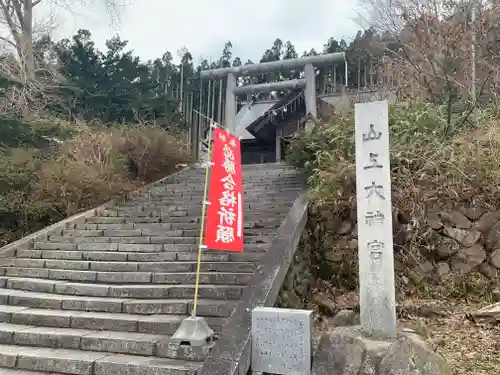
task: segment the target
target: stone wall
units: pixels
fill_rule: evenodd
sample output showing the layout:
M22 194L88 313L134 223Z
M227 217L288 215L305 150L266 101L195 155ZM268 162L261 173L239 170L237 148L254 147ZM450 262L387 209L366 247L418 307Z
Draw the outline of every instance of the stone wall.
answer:
M407 284L417 284L424 278L431 278L438 281L445 281L451 277L462 276L477 270L490 279L500 274L500 211L490 211L478 208L469 208L461 206L443 210L429 210L420 218L412 218L400 213L393 215L393 235L395 250L395 265L397 281ZM317 266L319 278L331 280L335 277L338 281L333 283L346 285L350 283L354 288L357 282L357 227L356 212L352 212L323 233L322 238L325 245L317 254L315 262Z
M307 241L307 230L305 230L288 271L284 282L279 293L276 305L278 307L299 309L308 307L311 296L312 273L311 264L311 246L309 241Z

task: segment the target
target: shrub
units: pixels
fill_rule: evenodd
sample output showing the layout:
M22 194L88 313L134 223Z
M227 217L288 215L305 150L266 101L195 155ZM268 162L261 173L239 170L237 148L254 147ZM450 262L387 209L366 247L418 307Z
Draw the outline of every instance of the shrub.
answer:
M411 241L397 255L397 260L402 262L421 259L422 253L431 239L426 220L426 211L455 207L457 204L480 206L491 209L500 205L500 169L500 124L497 110L493 108L478 113L473 123L464 123L453 129L449 129L447 120L440 108L423 103L410 103L404 106L394 106L390 108L390 132L392 193L394 214L409 218L413 228ZM333 230L340 220L346 220L356 212L354 121L353 112L321 124L309 132L302 132L291 143L287 157L289 162L307 174L311 198L311 217L308 230L311 240L318 244L316 255L335 246L336 237ZM351 289L356 286L357 270L357 260L350 256L350 263L346 263L335 282Z
M146 183L167 175L173 172L179 163L189 163L189 157L185 154L176 138L160 128L141 126L130 128L102 128L90 127L82 124L78 130L73 132L74 136L48 152L28 147L17 149L6 149L0 161L0 221L3 231L3 242L14 239L83 210L96 206L134 190Z

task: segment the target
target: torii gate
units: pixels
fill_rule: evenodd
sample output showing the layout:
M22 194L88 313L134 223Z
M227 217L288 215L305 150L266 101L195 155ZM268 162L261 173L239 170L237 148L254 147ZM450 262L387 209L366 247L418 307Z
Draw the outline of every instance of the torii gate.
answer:
M287 89L300 88L304 87L304 93L306 108L306 114L317 117L316 104L316 76L314 68L341 62L347 63L344 52L304 57L303 58L282 60L270 62L251 64L239 67L235 67L221 68L201 71L200 76L202 81L227 79L224 116L224 124L231 132L235 132L235 117L237 113L237 107L236 94L268 93L276 90ZM304 69L304 78L269 83L241 86L237 87L237 78L243 76L254 76L260 74L282 71L292 69ZM198 155L198 142L193 142L193 155ZM197 134L192 139L198 139Z

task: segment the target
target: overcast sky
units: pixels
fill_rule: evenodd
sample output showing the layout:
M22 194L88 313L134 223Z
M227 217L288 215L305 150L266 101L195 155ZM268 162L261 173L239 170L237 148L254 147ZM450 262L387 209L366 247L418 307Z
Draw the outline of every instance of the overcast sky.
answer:
M90 30L98 47L102 48L106 39L118 33L123 39L129 40L129 47L144 60L160 57L167 49L176 57L177 51L184 46L188 48L197 63L203 57L214 60L218 59L227 40L233 42L233 54L240 57L243 61L260 59L265 49L271 47L275 38L279 37L284 41L289 40L295 45L298 53L314 48L320 50L329 37L343 38L351 38L358 28L354 7L357 2L350 0L250 0L245 1L223 0L125 0L132 4L122 8L120 20L112 26L103 8L98 5L102 0L92 0L95 4L89 9L74 6L70 11L57 9L59 27L53 31L53 37L59 38L73 35L80 28L85 28Z

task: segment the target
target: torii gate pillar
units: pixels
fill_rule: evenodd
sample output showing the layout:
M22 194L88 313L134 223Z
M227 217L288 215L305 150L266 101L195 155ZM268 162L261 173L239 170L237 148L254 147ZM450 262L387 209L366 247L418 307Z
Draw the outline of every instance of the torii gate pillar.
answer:
M236 100L236 96L234 92L236 88L236 76L232 73L227 74L226 98L225 105L225 117L224 115L225 122L225 126L233 135L235 132L235 122L234 122L236 114L237 105Z
M317 116L316 91L315 72L313 64L307 64L304 68L304 73L306 81L304 92L304 96L306 107L306 115L310 115L314 118L318 117Z

